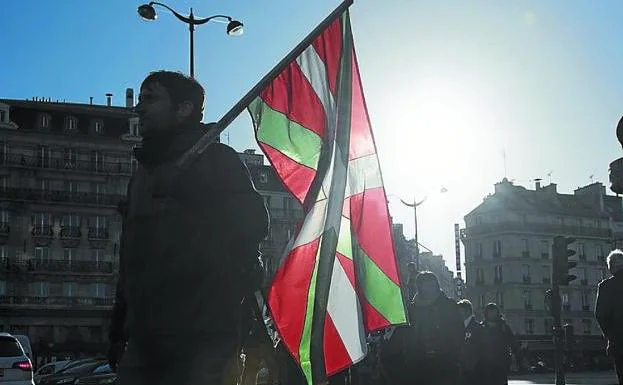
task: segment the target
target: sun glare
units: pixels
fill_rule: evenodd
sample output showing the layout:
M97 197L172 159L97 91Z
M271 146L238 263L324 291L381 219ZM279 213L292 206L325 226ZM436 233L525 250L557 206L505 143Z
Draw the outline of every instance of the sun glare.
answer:
M399 190L412 191L435 186L453 184L465 177L465 173L478 173L480 167L476 167L477 160L486 152L490 152L495 145L490 134L493 119L490 108L476 90L470 89L454 81L438 78L427 78L413 83L411 87L395 93L398 98L386 98L381 118L384 129L381 150L386 153L384 157L393 165L383 171L388 178L401 180ZM404 174L409 173L412 177Z

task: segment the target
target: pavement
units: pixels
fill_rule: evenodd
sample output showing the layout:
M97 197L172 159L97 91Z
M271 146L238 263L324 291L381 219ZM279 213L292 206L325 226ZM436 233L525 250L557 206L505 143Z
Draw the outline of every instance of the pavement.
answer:
M609 372L593 372L571 373L566 373L566 385L582 385L586 384L595 385L618 385L618 382L615 371ZM509 385L555 385L555 378L553 373L545 373L541 374L514 375L509 378Z

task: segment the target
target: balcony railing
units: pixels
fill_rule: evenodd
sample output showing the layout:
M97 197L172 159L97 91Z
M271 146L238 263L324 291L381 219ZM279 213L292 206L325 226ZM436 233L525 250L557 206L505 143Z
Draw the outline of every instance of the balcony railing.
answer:
M63 239L77 239L81 238L81 228L77 226L68 226L66 227L62 227L60 233L60 237Z
M119 202L126 198L122 195L114 194L108 194L81 192L74 192L62 190L24 189L26 188L6 188L0 192L0 199L6 199L20 201L49 202L51 203L58 202L68 202L78 204L87 204L105 206L117 206Z
M53 227L49 225L35 225L32 230L31 235L34 237L53 237L54 235L53 231Z
M130 162L122 162L100 161L95 162L90 160L65 159L61 158L45 158L34 156L29 156L18 154L8 154L5 158L4 164L8 166L12 166L30 168L36 168L69 171L73 170L75 171L131 175L137 167Z
M79 297L57 296L48 296L44 297L38 296L0 296L0 305L19 305L46 306L84 306L111 307L114 302L114 297Z
M93 227L89 227L88 230L88 238L91 239L100 239L104 240L109 239L109 233L108 229L104 228Z
M498 222L500 223L483 224L471 226L466 229L467 237L477 236L494 233L508 232L533 233L557 235L562 234L608 238L612 237L612 233L610 229L580 226L561 225L553 224L533 223L511 222Z
M84 274L94 273L113 274L116 270L116 265L110 261L84 261L78 260L76 261L47 259L45 260L30 259L28 260L12 258L6 258L0 265L0 271L4 271L26 273L30 272L35 273L70 272Z

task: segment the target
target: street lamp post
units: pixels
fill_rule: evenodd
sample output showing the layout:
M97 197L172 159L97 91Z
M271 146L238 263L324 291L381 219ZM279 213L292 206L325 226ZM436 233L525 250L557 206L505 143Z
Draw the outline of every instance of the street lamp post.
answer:
M189 25L190 39L190 76L194 78L194 34L195 26L204 24L212 20L221 19L227 20L228 23L226 31L229 36L238 36L243 34L243 24L239 21L235 20L231 17L226 15L215 15L205 18L195 18L191 7L188 17L182 15L167 5L159 2L149 2L138 7L138 14L145 20L155 20L157 16L154 5L157 5L167 9L172 12L177 19Z
M415 253L415 261L416 272L420 272L420 261L418 237L418 226L417 211L417 207L426 201L427 196L422 199L419 203L415 198L411 204L411 202L407 202L400 198L401 202L405 205L413 208L414 220L414 231ZM439 193L444 193L448 190L444 187L442 187Z

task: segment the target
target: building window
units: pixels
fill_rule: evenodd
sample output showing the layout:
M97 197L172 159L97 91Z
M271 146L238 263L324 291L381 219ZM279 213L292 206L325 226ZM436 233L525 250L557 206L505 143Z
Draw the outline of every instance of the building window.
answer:
M91 249L91 255L92 261L97 263L104 262L104 250L102 249Z
M75 214L71 213L73 214L68 214L63 216L61 220L61 227L78 228L81 226L81 219L79 215Z
M7 160L9 153L9 147L7 143L5 142L0 142L0 163L2 163L3 164L7 162Z
M64 248L64 260L70 265L78 259L77 256L77 248Z
M477 259L482 259L483 252L482 247L482 243L478 242L479 243L475 243L474 258Z
M527 284L531 283L530 266L531 265L525 264L523 266L523 282Z
M49 295L49 282L39 281L38 282L34 282L30 283L29 291L31 295L31 296L38 297L48 297Z
M35 247L35 260L38 262L46 262L50 260L50 253L49 248L44 246L39 246L41 247Z
M103 155L98 151L92 151L91 154L91 167L93 171L99 171L102 169L103 159Z
M103 132L104 124L102 121L98 120L94 122L94 129L95 133L100 134L104 133Z
M496 265L494 268L494 283L502 283L503 281L503 266L501 265Z
M9 224L10 222L10 215L9 211L5 210L0 210L0 223L3 224Z
M80 183L75 181L66 181L65 184L65 190L70 193L79 193L81 192Z
M522 239L522 257L528 257L530 256L529 247L529 240L527 239Z
M64 282L63 285L63 295L66 297L74 297L78 295L78 290L77 283L73 282Z
M542 281L547 284L551 283L551 267L549 266L543 266L542 269L543 276Z
M553 331L553 321L551 318L548 318L544 319L544 326L545 334L551 334Z
M540 249L542 259L549 259L550 250L549 247L549 241L545 240L542 240L541 243L541 251Z
M52 229L51 224L52 226L52 217L51 213L35 213L32 218L32 222L34 231L38 235L46 235L51 234Z
M37 151L37 161L38 167L43 168L49 168L51 165L52 152L49 146L39 145Z
M72 131L77 130L78 126L78 122L76 118L71 116L66 118L66 129L70 131Z
M483 268L476 268L476 284L480 285L484 284L484 272Z
M0 123L8 123L7 114L5 110L0 110Z
M601 262L605 261L603 245L599 245L601 244L595 246L597 247L595 249L596 259Z
M525 330L526 334L530 335L534 334L534 319L525 319Z
M478 299L479 299L479 307L480 309L484 309L485 305L487 304L486 300L486 296L483 294L481 294Z
M68 147L67 146L64 150L64 167L67 169L72 169L76 168L77 164L77 152L75 149Z
M41 179L37 181L37 188L42 191L44 192L48 192L51 191L51 184L50 180L45 179Z
M580 284L584 286L588 285L588 273L587 268L581 268L580 270L579 268Z
M586 261L587 257L586 258L585 248L585 244L583 243L579 243L578 246L577 252L580 261Z
M557 219L557 224L561 226L565 224L564 218L560 216L558 216Z
M139 136L139 119L137 118L133 119L130 119L129 127L130 131L130 136L134 136L135 137Z
M0 282L0 296L6 296L7 291L6 290L6 281L2 280Z
M493 258L501 258L502 252L502 245L501 240L495 240L493 243Z
M583 326L583 330L584 334L591 334L592 326L592 320L590 319L583 319L582 322Z
M563 310L569 311L571 308L570 300L570 296L569 293L565 292L561 293Z
M582 306L582 310L585 311L590 311L590 292L588 291L583 291L581 296Z
M7 245L0 245L0 265L5 267L8 259L8 249Z
M49 128L51 121L51 120L50 116L46 114L42 114L40 117L40 127L43 129L45 129Z
M524 290L523 293L524 305L524 309L528 310L532 310L533 306L532 305L532 294L530 290Z
M107 285L103 283L94 283L96 284L92 284L92 293L93 297L98 298L102 298L107 296Z
M504 308L504 293L500 291L497 291L496 294L496 303L500 308Z

